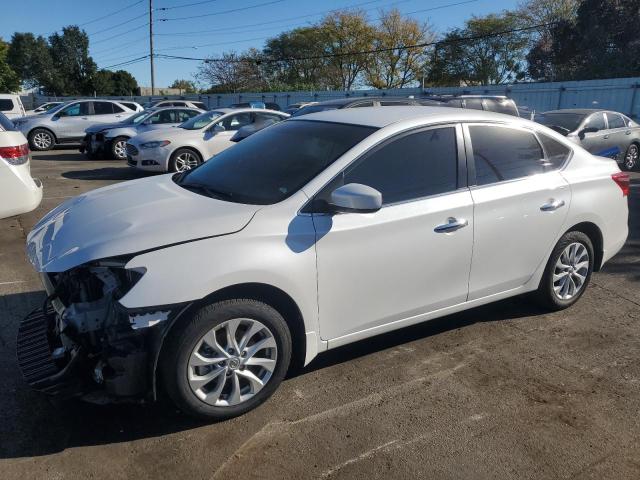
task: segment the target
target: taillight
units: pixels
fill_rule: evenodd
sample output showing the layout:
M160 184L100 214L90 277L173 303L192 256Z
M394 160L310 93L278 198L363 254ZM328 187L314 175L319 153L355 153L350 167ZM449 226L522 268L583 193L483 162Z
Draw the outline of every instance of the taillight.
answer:
M620 187L624 196L628 196L630 188L630 178L628 174L623 172L619 172L611 175L612 178L615 183Z
M21 165L27 162L29 158L30 151L27 143L19 146L4 147L0 147L0 158L1 158L11 165Z

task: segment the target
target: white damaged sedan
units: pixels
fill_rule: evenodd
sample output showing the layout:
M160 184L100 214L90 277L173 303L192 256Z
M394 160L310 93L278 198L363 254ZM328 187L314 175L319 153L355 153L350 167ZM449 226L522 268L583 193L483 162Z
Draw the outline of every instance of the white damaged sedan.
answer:
M216 420L236 416L255 408L272 394L293 362L306 364L323 351L396 329L531 291L550 309L566 309L586 291L591 275L622 248L627 236L629 176L620 172L614 160L594 156L549 128L515 117L479 111L425 107L385 107L328 111L288 120L261 131L192 171L116 184L70 199L45 216L27 237L28 257L41 276L48 295L46 305L27 316L20 326L17 349L23 375L34 388L51 395L153 400L160 384L182 411Z

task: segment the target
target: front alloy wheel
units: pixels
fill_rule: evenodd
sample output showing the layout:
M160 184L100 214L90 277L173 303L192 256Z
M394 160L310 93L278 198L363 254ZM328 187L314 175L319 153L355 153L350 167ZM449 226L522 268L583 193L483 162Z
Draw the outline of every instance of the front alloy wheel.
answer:
M53 135L48 130L42 129L36 129L30 133L29 138L29 143L32 150L40 151L44 151L48 150L52 148L55 142Z
M179 149L173 154L169 163L169 167L170 171L175 172L184 172L192 169L196 167L200 164L200 159L197 153L189 149Z
M640 157L640 150L636 144L631 144L628 148L625 155L623 162L623 169L629 171L633 170L637 167L638 161Z
M118 160L125 160L127 156L126 151L126 144L129 139L122 137L116 137L112 142L112 153L114 158Z
M187 374L190 387L194 394L207 404L215 406L232 406L247 401L261 391L270 380L277 362L277 346L272 332L263 324L256 320L244 318L229 320L213 328L200 339L191 353Z
M179 320L167 335L166 345L161 353L159 372L166 391L178 407L190 415L217 420L227 419L246 413L264 402L276 389L283 379L289 367L292 345L288 324L279 312L266 303L251 299L232 299L217 302L203 307L192 315Z

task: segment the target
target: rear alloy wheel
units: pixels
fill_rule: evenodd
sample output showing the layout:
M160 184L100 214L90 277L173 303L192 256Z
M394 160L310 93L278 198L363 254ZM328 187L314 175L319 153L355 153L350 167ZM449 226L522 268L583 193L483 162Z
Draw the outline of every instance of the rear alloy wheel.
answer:
M175 326L167 337L167 344L162 354L160 374L167 392L179 408L191 415L218 420L234 417L245 413L261 404L274 392L286 374L291 358L291 336L287 323L277 310L266 304L252 299L237 299L218 302L204 307L190 318Z
M564 235L557 244L548 262L537 293L539 298L543 304L553 310L561 310L574 304L584 292L589 282L594 267L594 251L592 243L588 236L582 232L574 231Z
M198 166L201 162L199 155L193 151L189 149L182 148L177 150L173 154L170 160L169 164L169 168L171 172L182 172L193 169Z
M126 151L126 144L128 140L126 137L117 137L111 141L111 152L114 158L118 160L126 160L127 156Z
M53 147L55 143L55 139L53 135L50 131L41 128L37 128L30 132L28 137L30 148L37 151L44 151L49 150Z
M622 166L624 170L629 171L635 170L638 164L638 161L640 157L640 150L636 144L631 144L628 148L626 152L624 157Z

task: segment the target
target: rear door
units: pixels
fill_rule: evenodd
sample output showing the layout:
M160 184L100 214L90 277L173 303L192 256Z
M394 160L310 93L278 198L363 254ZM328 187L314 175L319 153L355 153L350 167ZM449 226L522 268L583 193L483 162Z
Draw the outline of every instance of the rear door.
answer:
M583 133L582 138L578 137L581 146L593 154L596 155L608 157L615 153L617 149L615 145L608 129L605 116L603 112L597 112L592 114L585 120L580 129L589 128L597 128L596 132Z
M606 114L610 139L612 147L611 155L608 155L620 162L630 144L632 139L631 135L632 131L627 125L625 118L620 114L613 112L607 112Z
M565 220L571 197L569 186L558 171L563 162L561 157L547 158L540 142L532 130L490 124L469 124L464 127L469 150L466 155L473 160L470 170L471 193L474 201L474 246L469 288L469 301L521 287L529 280L539 265L544 261ZM565 150L564 159L568 158L567 147L557 144Z

